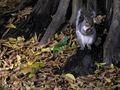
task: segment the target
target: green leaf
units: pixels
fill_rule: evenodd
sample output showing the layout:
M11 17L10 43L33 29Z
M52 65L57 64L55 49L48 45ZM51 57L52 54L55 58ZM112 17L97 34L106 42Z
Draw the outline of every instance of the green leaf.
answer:
M34 74L33 72L29 74L28 77L31 78L35 76L35 72Z
M53 49L53 53L57 53L62 51L63 50L59 45L55 45Z
M63 46L67 44L68 43L68 39L70 39L66 36L62 39L64 40L61 40L58 44L54 46L52 50L53 50L53 53L57 53L62 51L63 50L62 47Z
M69 39L66 35L63 39L63 40L60 41L59 45L62 46L66 45L68 43L68 39Z

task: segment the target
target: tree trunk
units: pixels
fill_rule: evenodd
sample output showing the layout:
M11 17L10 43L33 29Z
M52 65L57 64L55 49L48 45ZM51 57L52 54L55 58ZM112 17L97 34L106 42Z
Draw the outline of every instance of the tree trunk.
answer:
M52 15L52 21L48 27L43 37L40 42L40 44L44 44L47 43L49 37L50 39L53 35L58 29L65 21L65 17L67 9L69 5L70 0L60 0L60 1L57 11L53 17Z
M32 13L29 15L28 15L27 19L20 21L20 23L18 24L16 29L15 30L11 30L3 37L1 38L14 37L19 36L23 36L27 39L32 37L30 36L32 36L36 33L37 35L42 34L45 32L45 28L47 28L50 23L52 19L51 15L52 16L53 16L57 10L57 8L59 4L59 0L29 0L28 3L27 0L23 1L25 0L22 0L22 1L18 7L16 8L18 9L16 9L11 12L7 13L9 15L13 14L13 13L18 11L22 9L26 6L30 5L31 4L32 4L33 8ZM2 27L1 30L2 30L1 35L2 36L6 30ZM1 26L5 24L6 20L5 18L4 23L1 24ZM35 1L34 3L30 3L32 2L30 1ZM26 2L27 2L27 5L26 5L25 1ZM2 15L5 16L6 19L6 15Z
M113 9L113 16L111 25L109 31L106 41L104 45L104 62L106 62L108 64L114 63L116 65L120 66L120 0L113 0L113 7L112 5Z

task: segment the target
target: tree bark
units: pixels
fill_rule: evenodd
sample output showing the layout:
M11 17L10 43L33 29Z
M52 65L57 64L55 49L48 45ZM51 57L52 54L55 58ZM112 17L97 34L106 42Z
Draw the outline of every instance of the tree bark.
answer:
M58 29L61 25L61 24L65 22L65 17L67 9L69 5L70 0L60 0L60 2L56 13L54 13L56 14L52 16L52 21L48 27L43 37L40 42L40 44L44 44L47 43L49 37L50 39L53 35Z
M12 37L23 36L27 39L31 38L31 36L32 36L36 33L38 35L43 34L45 32L44 28L47 28L50 23L52 19L51 15L52 16L56 11L59 3L59 0L30 0L27 2L27 0L26 0L22 2L21 2L19 6L18 5L17 9L13 10L13 11L8 13L10 16L13 13L18 11L22 9L27 5L23 3L26 1L27 3L30 1L36 1L35 6L34 4L32 12L29 16L28 14L28 18L24 20L20 21L20 23L18 24L16 29L15 30L11 30L3 37L2 38ZM1 33L1 37L2 35L6 30L5 30L1 28L2 32ZM3 26L4 23L3 22L1 26ZM4 21L6 22L5 19Z
M72 25L75 26L76 19L77 15L77 12L80 6L80 1L78 0L72 0L72 14L69 22L71 26ZM83 0L81 0L81 1L82 1Z
M104 45L104 62L106 62L108 64L114 63L115 65L120 66L119 63L120 65L120 0L113 0L113 6L110 7L113 7L113 16L112 21L108 35L106 41Z

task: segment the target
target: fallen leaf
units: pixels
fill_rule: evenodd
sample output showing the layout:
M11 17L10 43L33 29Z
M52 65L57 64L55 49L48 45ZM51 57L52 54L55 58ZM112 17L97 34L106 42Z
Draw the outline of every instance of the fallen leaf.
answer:
M66 77L74 81L76 80L73 74L67 73L66 75L65 73L65 77Z
M106 77L103 78L109 83L111 83L111 79Z
M10 23L11 24L8 24L4 27L11 29L15 29L17 27L15 25Z
M35 72L34 74L33 72L29 74L28 77L31 78L35 76Z

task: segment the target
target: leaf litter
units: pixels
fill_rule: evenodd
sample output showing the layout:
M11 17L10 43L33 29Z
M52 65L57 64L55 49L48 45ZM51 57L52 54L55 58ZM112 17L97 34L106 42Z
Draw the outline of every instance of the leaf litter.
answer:
M73 74L68 73L66 74L62 73L62 68L69 57L76 53L76 51L79 46L76 42L75 33L71 28L69 28L64 32L59 33L61 34L56 33L52 39L47 45L41 46L40 46L38 41L37 41L36 37L32 37L29 41L25 41L24 37L10 38L9 38L5 40L0 40L0 90L119 90L120 88L120 69L114 66L115 65L111 65L108 67L103 67L104 63L96 63L97 68L93 75L82 76L75 78ZM3 13L3 11L9 11L5 10L6 6L9 6L9 10L11 10L15 7L10 5L13 4L13 0L4 0L9 2L6 3L8 4L3 4L3 0L0 1L0 6L2 10L0 10L0 13ZM26 8L28 9L22 12L19 12L17 22L21 19L26 17L31 11L31 8ZM9 30L16 28L16 24L12 23L12 18L6 26L7 27L9 32ZM100 15L97 19L97 20L99 24L102 18L101 19ZM14 0L18 3L15 4L17 5L20 0Z
M52 40L46 45L42 47L39 44L39 43L34 36L30 40L26 41L25 41L24 37L10 38L9 38L5 40L0 40L0 84L1 88L4 88L4 90L101 90L109 90L119 88L120 80L120 70L113 65L109 66L110 67L103 68L103 63L96 63L97 67L97 69L93 75L83 76L75 78L73 74L68 73L66 74L62 73L62 70L61 70L65 63L67 59L68 58L74 54L79 46L76 42L75 35L74 36L75 32L71 29L69 29L65 32L63 32L57 35L57 37Z

